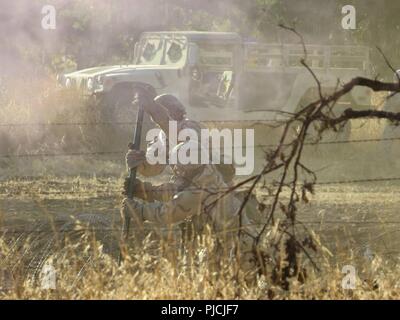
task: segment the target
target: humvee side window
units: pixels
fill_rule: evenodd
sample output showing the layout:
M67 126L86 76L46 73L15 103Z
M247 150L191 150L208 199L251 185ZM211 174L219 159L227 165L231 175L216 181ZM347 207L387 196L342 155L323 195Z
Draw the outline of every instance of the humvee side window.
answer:
M167 34L158 35L156 34L142 38L139 44L138 57L136 63L140 65L161 65L184 64L185 62L187 50L187 40L185 37Z
M164 64L168 65L175 64L184 64L185 62L187 50L187 41L185 37L178 36L174 35L176 36L166 36L165 40L166 42L166 53L164 61L161 63Z
M150 43L147 43L145 48L143 52L143 57L145 61L151 61L154 56L156 52L154 44Z
M175 63L179 61L182 57L182 52L181 48L178 44L174 43L173 42L167 52L167 55L169 59L172 63Z
M149 65L151 64L158 65L162 62L161 61L163 54L163 50L162 41L160 38L154 37L150 37L148 38L142 39L141 44L141 48L139 52L140 55L138 60L138 64L142 64Z

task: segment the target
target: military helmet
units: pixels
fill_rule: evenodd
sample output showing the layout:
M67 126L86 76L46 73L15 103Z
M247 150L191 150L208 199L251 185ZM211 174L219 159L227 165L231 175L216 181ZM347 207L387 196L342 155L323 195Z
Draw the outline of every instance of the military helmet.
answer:
M162 94L154 98L154 102L158 103L168 110L169 113L177 113L186 114L186 110L182 103L174 96L170 94Z

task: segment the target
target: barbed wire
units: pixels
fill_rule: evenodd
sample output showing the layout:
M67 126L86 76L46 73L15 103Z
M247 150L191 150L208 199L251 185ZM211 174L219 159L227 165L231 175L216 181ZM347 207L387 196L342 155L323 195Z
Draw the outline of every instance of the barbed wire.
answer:
M32 195L30 196L37 195L70 195L93 195L93 196L97 195L115 197L117 193L121 194L121 190L99 191L94 190L88 191L69 191L67 190L63 191L59 190L61 191L30 191L25 192L21 191L13 192L6 192L0 193L0 196L8 196L12 198L19 195Z
M56 224L61 222L65 225L69 224L70 226L77 227L72 229L63 229L63 225L57 227L61 230L56 230L59 232L84 231L121 231L121 229L118 225L118 221L91 221L79 220L83 217L78 217L74 220L62 221L54 220L56 221L44 220L42 223ZM319 220L315 219L313 220L303 220L296 222L297 225L302 224L353 224L377 224L396 225L400 224L400 221L382 221L378 220L360 221L324 220ZM9 225L0 227L0 232L9 233L20 233L26 232L33 233L38 232L36 233L50 232L46 229L26 229L27 224L11 224ZM250 226L256 227L264 225L266 222L253 222L241 227L243 229ZM97 223L95 222L104 223L109 223L113 226L108 226L101 227L90 225L92 223ZM170 227L160 227L160 230L167 231L172 231L177 229L177 225ZM143 229L154 230L154 226L148 227L132 226L133 229ZM236 227L225 231L236 231L240 228Z
M15 154L10 154L0 155L0 158L20 158L41 157L58 157L79 156L84 156L105 155L111 155L122 154L126 153L126 149L125 151L120 150L122 151L102 151L86 152L82 152L60 153L40 153L34 154L36 153Z
M115 151L104 151L82 152L60 153L40 153L10 154L6 154L0 155L0 158L18 158L41 157L57 157L80 156L113 155L122 154L126 153L126 150L117 150ZM305 143L306 146L310 146L329 145L336 144L359 143L379 142L388 141L400 141L400 137L394 137L390 138L379 138L363 139L343 140L331 141L311 142ZM259 144L252 146L249 148L266 148L277 147L277 144ZM209 148L212 150L224 150L223 146L219 148ZM244 148L246 146L233 146L233 148L238 147Z
M20 190L12 192L1 192L0 196L5 196L14 197L20 195L61 195L65 194L80 195L91 195L94 197L99 195L103 197L108 196L113 197L118 196L122 197L122 187L120 188L115 188L107 190L67 190L49 191L37 190L24 192L24 190ZM400 181L400 177L378 177L376 178L355 179L343 180L329 181L315 182L314 185L328 185L351 184L363 183L382 182L387 182ZM231 189L231 187L222 187L210 189L198 187L190 187L184 190L187 191L201 191L208 192L211 194L218 194L223 193ZM177 189L164 187L147 191L148 194L154 193L173 192L177 192ZM234 189L238 192L246 191L248 188L242 187L242 188ZM273 195L265 195L264 193L263 197L273 197ZM302 186L304 184L299 182L298 186ZM274 186L271 182L268 186Z
M36 190L29 191L21 190L17 190L13 192L13 194L20 195L32 195L39 194L46 195L69 194L74 194L78 195L81 194L85 195L90 194L113 194L111 193L122 195L123 189L122 187L120 188L111 188L107 190L95 190L97 189L89 190L52 190L48 191ZM208 192L211 194L215 193L216 194L223 193L233 188L229 186L223 187L215 187L211 188L195 186L185 188L185 191L201 191ZM150 190L144 191L144 194L154 194L168 192L178 192L176 187L170 187L159 185L154 185L155 188ZM236 188L235 191L239 193L248 190L244 187ZM0 196L11 195L10 192L0 193Z
M100 125L98 126L127 125L133 125L136 123L130 122L58 122L48 123L45 122L41 123L0 123L0 127L18 127L25 126L29 127L34 126L95 126Z
M389 141L396 141L400 140L400 137L393 137L391 138L375 138L361 139L341 140L326 141L316 142L308 142L304 144L306 145L317 145L336 144L356 143L376 142Z
M13 127L30 126L28 127L35 126L122 126L126 125L135 126L137 122L129 121L124 121L110 122L104 121L106 122L26 122L4 123L0 123L0 127ZM277 123L281 122L279 120L267 119L239 119L235 120L233 119L231 120L201 120L196 122L201 123L234 123L238 122L253 123L270 123L272 122ZM144 121L144 123L149 124L155 124L151 121Z
M345 184L366 183L375 182L383 182L396 181L400 181L400 177L378 177L376 178L354 179L346 180L329 181L317 182L314 184L319 185L326 185Z

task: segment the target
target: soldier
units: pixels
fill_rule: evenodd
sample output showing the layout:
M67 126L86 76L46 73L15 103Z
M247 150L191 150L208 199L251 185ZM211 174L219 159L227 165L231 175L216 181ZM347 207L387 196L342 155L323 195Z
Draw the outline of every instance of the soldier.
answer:
M169 94L163 94L154 98L154 104L149 101L143 101L146 105L146 111L150 116L154 123L161 129L157 139L165 145L165 149L168 150L168 133L169 121L172 120L177 122L177 131L185 129L192 129L196 131L199 137L202 128L205 128L199 123L186 117L186 110L182 103L174 96ZM141 151L132 151L134 150L128 152L127 156L131 162L137 163L137 169L140 174L147 177L161 174L165 167L165 165L155 164L157 165L152 165L146 162L146 153ZM230 185L232 185L232 180L234 177L234 167L230 164L217 164L216 167L218 171L220 171L225 181ZM153 141L148 144L147 153L148 154L153 152L152 147L156 141ZM156 94L153 92L148 92L148 98L150 98ZM213 153L218 152L218 150L212 150Z
M186 115L186 110L182 103L174 96L169 94L163 94L158 96L153 100L160 105L166 109L168 114L171 119L177 121L178 127L178 131L188 128L196 130L200 136L200 130L204 127L199 123L193 120L188 119Z
M154 92L148 92L144 94L148 97L142 102L146 104L146 111L150 116L153 122L160 128L160 132L156 139L148 144L147 152L135 151L133 150L128 152L127 156L132 161L137 163L138 167L137 169L140 174L147 177L158 175L164 170L165 165L152 165L146 162L146 153L148 154L153 152L152 147L158 139L165 146L164 150L168 150L168 136L169 121L173 120L177 122L177 128L178 132L183 129L189 128L195 130L200 136L201 125L195 121L190 120L186 118L186 112L185 108L177 98L169 94L163 94L158 96L153 99L154 103L150 101L156 93Z
M205 127L197 122L186 117L186 109L178 99L172 95L167 94L163 94L155 98L155 102L159 103L162 106L166 109L170 118L178 122L178 131L188 128L193 129L197 132L198 136L200 136L200 130ZM231 164L226 164L223 163L215 165L217 170L222 174L224 180L228 185L232 185L235 172L234 166ZM220 158L223 157L219 154L219 150L211 149L211 153L218 153ZM209 144L210 148L212 148L211 142Z
M253 253L253 241L256 236L256 231L247 216L247 207L239 214L241 202L232 192L220 197L228 188L220 172L211 164L182 164L170 165L175 178L175 182L155 186L150 183L137 180L135 184L135 199L123 201L123 214L127 213L133 217L132 221L138 224L149 223L153 226L155 231L167 230L165 234L168 239L176 239L172 233L173 227L184 223L190 218L195 234L202 234L207 224L217 237L218 241L223 244L224 252L233 258L235 248L239 245L241 256L241 264L247 270L254 270L255 260ZM179 144L171 150L171 155L179 153L180 148L196 149L199 156L203 147L192 139ZM128 156L127 161L128 167L136 166L138 162L132 161ZM243 228L238 240L239 227Z
M222 193L230 187L233 179L227 180L217 166L210 164L170 165L173 173L170 182L156 186L148 182L143 182L137 179L135 185L135 200L125 199L123 203L123 214L127 209L133 217L132 221L143 227L142 223L153 228L160 236L169 240L176 240L183 237L180 233L184 232L183 238L187 239L202 233L207 224L211 227L227 245L225 247L233 250L237 237L239 225L244 227L240 241L243 251L247 251L247 259L251 256L253 239L256 233L250 224L247 214L249 207L247 205L239 217L238 212L241 202L232 192L221 198ZM186 118L186 112L184 106L173 95L161 95L153 99L154 94L148 92L141 96L141 102L145 110L160 129L160 133L157 138L168 146L168 125L170 120L176 121L178 130L189 128L197 131L200 137L201 125ZM152 176L160 174L165 168L165 164L150 165L146 160L146 152L129 150L126 156L126 163L129 168L137 168L137 172L144 176ZM203 146L197 141L188 140L179 144L168 153L175 157L183 146L187 147L190 143L200 156ZM153 142L148 145L147 152L152 152ZM187 233L188 225L191 230Z
M200 137L200 130L205 127L197 122L186 117L186 110L182 103L174 96L169 94L163 94L156 97L154 101L159 105L166 109L168 114L171 119L177 121L178 125L178 132L183 129L189 128L195 130ZM225 183L229 186L233 186L234 184L233 180L235 176L235 167L231 164L220 163L214 165L217 170L222 176ZM255 196L252 194L248 201L249 205L248 208L249 216L256 218L258 214L257 208L259 204ZM151 169L151 165L142 165L139 171L141 174L149 176L149 172L156 174L160 173L161 168L155 166ZM245 196L245 192L235 192L238 199L243 200ZM209 142L211 153L217 153L221 160L222 157L218 150L212 149L212 144ZM156 113L160 114L160 111L153 107L152 113ZM147 152L152 152L151 145ZM165 139L166 147L168 147L167 139Z

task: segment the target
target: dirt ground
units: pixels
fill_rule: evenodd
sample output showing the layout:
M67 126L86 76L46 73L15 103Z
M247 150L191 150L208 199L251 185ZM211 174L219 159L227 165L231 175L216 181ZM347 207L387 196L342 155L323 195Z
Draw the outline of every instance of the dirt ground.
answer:
M375 252L395 260L399 258L398 244L400 240L400 217L398 213L400 206L400 182L383 181L373 182L334 184L324 185L322 180L320 185L316 186L315 194L309 204L302 204L298 212L298 220L303 223L321 237L321 241L335 254L358 255L367 255ZM113 221L112 230L120 228L119 206L122 199L121 191L122 179L109 177L105 178L72 176L67 177L46 176L3 180L0 185L0 206L1 232L23 232L33 224L51 219L55 220L66 219L82 214L107 216ZM342 179L339 175L334 181Z

